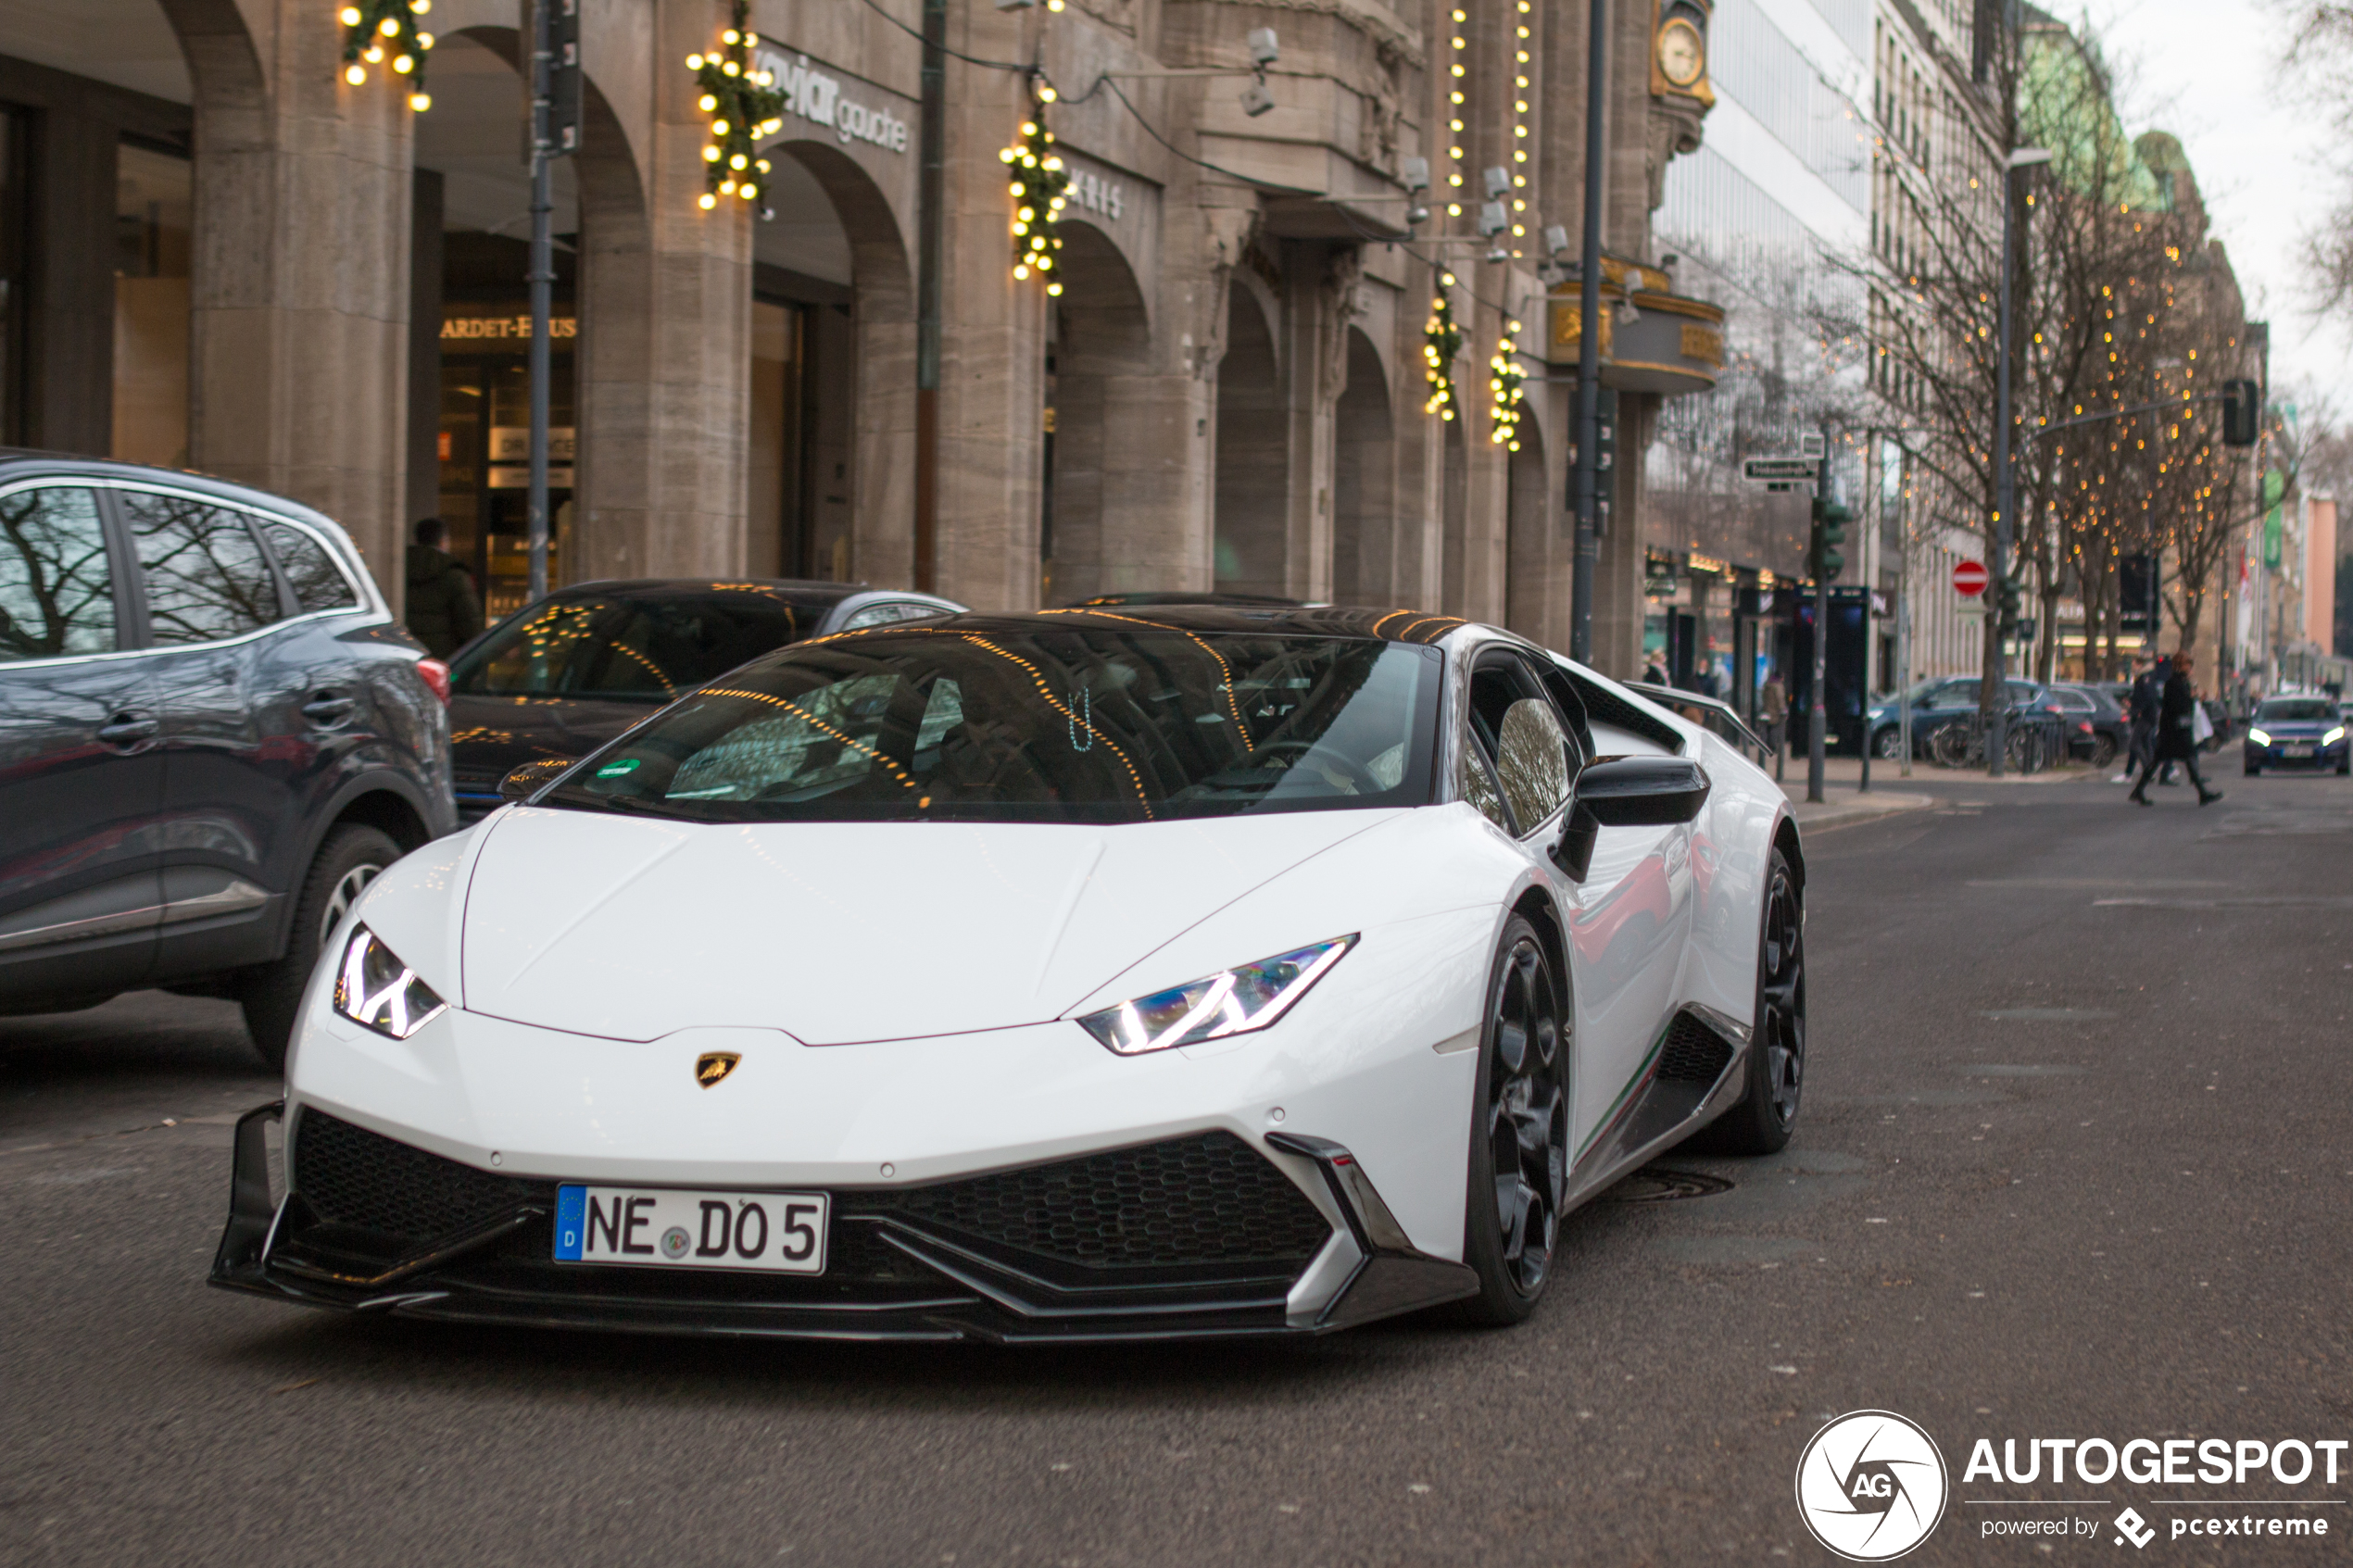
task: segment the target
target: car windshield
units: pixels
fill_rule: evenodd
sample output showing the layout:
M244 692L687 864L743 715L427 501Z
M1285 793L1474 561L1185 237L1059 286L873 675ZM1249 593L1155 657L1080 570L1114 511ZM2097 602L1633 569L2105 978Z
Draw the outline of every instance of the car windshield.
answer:
M666 701L764 653L808 636L820 625L830 603L799 603L752 583L741 589L705 590L670 595L570 595L554 597L517 614L457 660L450 676L454 692L473 695Z
M1420 805L1432 799L1432 755L1442 661L1436 650L1365 639L1184 632L1132 623L1112 626L1068 624L885 629L821 640L776 654L681 702L573 771L547 795L547 804L723 822L929 821L1114 823L1245 813Z
M2322 698L2274 698L2262 702L2254 720L2259 723L2313 722L2335 722L2339 717L2336 704Z

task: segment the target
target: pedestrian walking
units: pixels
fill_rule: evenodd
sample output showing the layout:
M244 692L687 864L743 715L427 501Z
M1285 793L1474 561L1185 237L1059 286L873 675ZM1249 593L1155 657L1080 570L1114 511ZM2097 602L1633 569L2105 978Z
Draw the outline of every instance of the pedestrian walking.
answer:
M1759 711L1767 743L1772 748L1776 781L1783 777L1788 702L1785 688L1778 671L1768 675L1759 692Z
M2127 754L2123 771L2119 776L2119 782L2128 782L2149 759L2158 721L2164 682L2153 655L2145 648L2134 656L2134 675L2125 703L2129 723Z
M1669 678L1658 656L1653 654L1648 656L1642 679L1647 684L1663 686L1669 684Z
M407 552L405 621L409 631L437 659L445 659L483 629L483 611L471 573L441 546L446 532L438 517L420 520L414 526L414 542Z
M2223 797L2221 790L2208 790L2197 768L2198 743L2194 730L2199 704L2191 679L2193 658L2186 650L2174 655L2162 690L2157 727L2151 749L2129 797L2143 807L2153 805L2144 793L2153 774L2165 763L2179 762L2197 789L2200 807Z

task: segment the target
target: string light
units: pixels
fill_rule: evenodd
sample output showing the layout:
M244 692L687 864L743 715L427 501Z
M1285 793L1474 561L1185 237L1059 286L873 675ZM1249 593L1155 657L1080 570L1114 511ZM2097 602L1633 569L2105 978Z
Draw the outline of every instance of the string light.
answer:
M1529 111L1530 85L1530 37L1531 0L1516 0L1516 19L1514 41L1512 141L1510 232L1515 241L1526 238L1528 170L1529 155L1527 141L1530 132L1525 119ZM1522 253L1516 245L1511 254L1517 258Z
M1520 449L1518 431L1525 415L1523 384L1527 377L1515 354L1515 340L1521 329L1519 321L1508 320L1504 322L1504 333L1491 359L1490 390L1493 400L1493 421L1491 441L1515 453Z
M1455 399L1452 381L1452 363L1461 349L1465 336L1453 319L1449 291L1457 282L1452 271L1441 271L1440 283L1425 330L1424 350L1428 394L1424 411L1439 414L1449 422L1456 418Z
M749 53L761 41L749 23L749 0L732 0L731 25L722 32L720 50L688 55L686 62L702 89L697 107L711 118L701 155L706 166L706 191L698 200L702 210L712 210L724 197L749 204L759 198L772 164L759 154L758 139L781 130L784 94L774 88L774 72L755 68Z
M430 12L431 0L349 0L336 14L345 30L343 79L355 88L367 82L370 66L388 63L392 75L407 79L409 107L416 113L431 108L432 99L424 85L425 61L435 42L433 34L419 28L417 19Z
M1048 296L1060 296L1063 287L1054 270L1061 245L1059 223L1070 178L1045 121L1045 107L1055 100L1055 90L1039 77L1032 76L1032 112L1021 126L1019 142L1000 151L1000 160L1008 167L1013 205L1012 232L1014 279L1026 281L1034 274L1045 280Z
M1465 158L1466 65L1464 56L1468 44L1464 30L1467 18L1466 10L1457 6L1450 10L1450 57L1447 162L1448 216L1460 218L1464 212L1460 197L1464 181L1463 167Z

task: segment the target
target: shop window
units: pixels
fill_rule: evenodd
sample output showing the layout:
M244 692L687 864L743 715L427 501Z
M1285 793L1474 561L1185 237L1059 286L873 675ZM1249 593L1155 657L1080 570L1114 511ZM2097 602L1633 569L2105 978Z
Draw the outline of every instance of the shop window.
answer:
M191 165L184 155L126 140L118 150L116 211L111 455L120 460L187 467L190 343L190 263L193 203Z
M482 586L485 617L494 621L522 608L528 598L529 349L530 320L526 307L517 302L493 305L453 303L444 307L438 441L440 478L438 512L447 532L446 548L472 569ZM549 443L549 585L558 587L569 580L574 471L573 354L575 321L567 302L560 302L551 324Z

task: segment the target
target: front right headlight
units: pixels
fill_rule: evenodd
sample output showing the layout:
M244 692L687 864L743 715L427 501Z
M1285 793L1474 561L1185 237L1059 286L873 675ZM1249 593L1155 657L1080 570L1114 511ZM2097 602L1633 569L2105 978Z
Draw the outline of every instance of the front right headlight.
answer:
M2248 733L2249 739L2259 746L2268 746L2271 744L2271 737L2259 728L2251 728Z
M1189 984L1136 998L1081 1017L1077 1021L1107 1048L1123 1055L1142 1054L1265 1028L1282 1015L1359 939L1355 934L1214 973Z
M447 1004L364 925L352 928L340 964L333 997L333 1010L344 1017L394 1039L407 1039L447 1009Z

